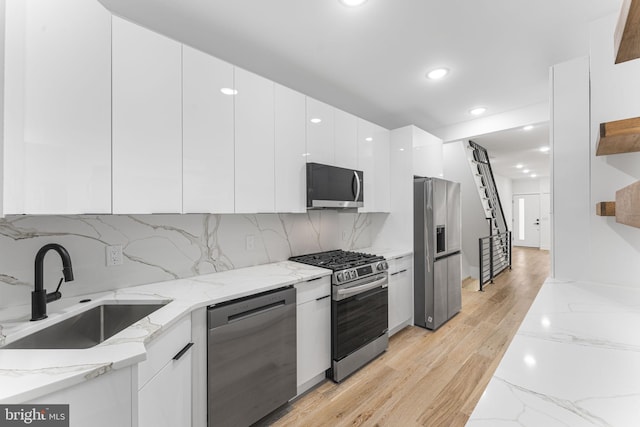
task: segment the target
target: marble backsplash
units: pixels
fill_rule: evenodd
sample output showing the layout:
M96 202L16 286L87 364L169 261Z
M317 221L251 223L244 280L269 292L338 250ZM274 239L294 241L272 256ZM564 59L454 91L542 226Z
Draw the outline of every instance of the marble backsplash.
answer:
M0 308L30 303L30 294L33 289L35 254L42 245L55 242L62 245L70 252L75 278L73 282L63 283L61 290L63 297L75 296L135 285L188 277L249 266L285 260L291 256L333 249L356 249L370 246L383 214L362 214L331 211L312 211L302 214L215 215L211 214L167 215L84 215L62 216L11 216L0 219ZM52 251L45 258L45 286L50 293L62 277L60 258ZM106 246L122 245L124 263L117 266L106 267ZM247 240L253 240L253 249L248 244Z

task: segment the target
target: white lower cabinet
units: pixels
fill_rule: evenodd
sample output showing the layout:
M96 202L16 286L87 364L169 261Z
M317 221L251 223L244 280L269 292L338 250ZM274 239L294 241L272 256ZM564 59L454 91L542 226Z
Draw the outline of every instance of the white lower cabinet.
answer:
M40 405L69 404L69 427L111 427L115 426L122 427L132 427L132 416L134 396L132 394L132 374L136 370L129 367L112 371L76 385L47 395L27 403Z
M325 371L331 367L331 290L330 276L296 284L297 294L297 393L301 394L323 380L325 376Z
M147 349L147 360L141 363L138 370L138 427L160 427L191 426L192 409L191 404L191 366L191 348L188 347L191 341L191 316L186 316L175 325L162 335L150 343Z
M388 310L389 334L390 336L412 323L413 311L413 269L412 256L410 255L389 261L389 282L388 286L389 292L389 305Z

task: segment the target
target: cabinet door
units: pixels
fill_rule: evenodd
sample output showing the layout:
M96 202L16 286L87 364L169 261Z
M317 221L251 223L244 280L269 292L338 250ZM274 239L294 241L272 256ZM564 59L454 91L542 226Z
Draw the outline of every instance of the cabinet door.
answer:
M239 68L235 68L235 81L237 92L235 103L235 212L242 213L275 212L274 144L274 83L264 78Z
M328 295L297 306L297 376L298 394L305 390L300 388L313 378L330 368L331 360L331 299Z
M223 88L234 90L234 70L233 66L218 59L184 45L183 52L183 209L184 213L234 213L234 96L232 92L222 93Z
M111 213L111 15L99 2L80 0L24 0L6 3L5 74L5 133L4 146L5 212L16 214L56 214Z
M334 162L335 166L351 169L357 169L358 163L358 148L357 143L358 125L358 121L357 117L335 108L334 113L335 130L334 151Z
M165 37L119 18L113 18L113 213L180 213L182 209L182 137L181 45Z
M375 204L374 209L377 212L390 212L390 132L386 129L379 126L375 125L373 131L373 142L374 173L373 182L374 186L373 191L375 193L374 200Z
M187 352L178 360L170 360L138 393L138 427L164 427L191 426L191 353Z
M461 310L461 255L457 254L447 258L448 269L447 306L448 308L447 312L448 318L450 318Z
M375 212L376 203L374 190L375 186L374 161L374 134L375 128L373 124L362 119L358 119L358 169L364 172L364 207L359 208L359 212Z
M305 139L306 133L305 114L305 96L297 92L280 85L276 83L275 88L275 211L280 212L306 212L306 172Z
M310 162L333 165L334 163L334 107L311 98L307 96L307 119L306 123L307 129L307 145L306 156L307 162Z

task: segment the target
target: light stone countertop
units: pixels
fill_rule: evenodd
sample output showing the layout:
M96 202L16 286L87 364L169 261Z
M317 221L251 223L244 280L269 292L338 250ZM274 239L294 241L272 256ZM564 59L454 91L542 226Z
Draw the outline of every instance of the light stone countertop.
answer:
M640 289L584 282L565 282L547 279L536 298L467 423L467 427L524 426L640 426L640 311Z
M30 304L3 310L0 314L0 345L7 344L29 334L103 303L133 303L141 301L171 302L95 347L77 350L34 350L0 349L0 403L22 403L94 378L115 369L120 369L146 360L146 344L195 309L329 275L329 270L288 261L232 270L184 279L167 281L120 289L113 291L64 299L48 304L47 308L49 319L30 323ZM79 299L91 298L90 302L80 304Z
M383 256L387 260L395 259L399 258L413 254L413 249L400 249L380 248L368 247L370 248L356 249L353 250L357 252L361 252Z

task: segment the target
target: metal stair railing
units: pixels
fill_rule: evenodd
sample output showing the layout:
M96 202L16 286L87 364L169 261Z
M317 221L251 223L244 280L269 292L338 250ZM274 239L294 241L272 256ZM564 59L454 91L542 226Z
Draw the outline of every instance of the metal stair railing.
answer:
M507 231L506 233L502 233L485 237L479 239L479 290L484 291L484 286L487 282L494 283L494 278L509 267L510 271L512 266L511 231Z

